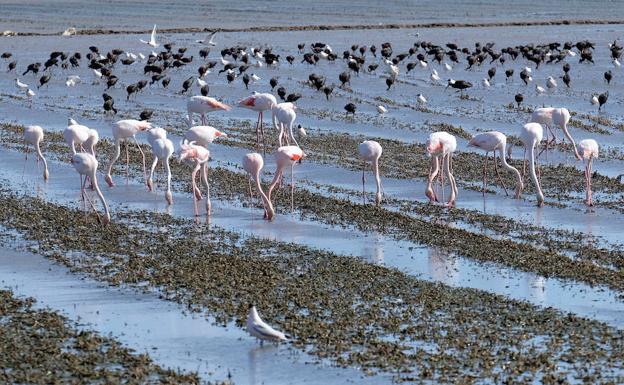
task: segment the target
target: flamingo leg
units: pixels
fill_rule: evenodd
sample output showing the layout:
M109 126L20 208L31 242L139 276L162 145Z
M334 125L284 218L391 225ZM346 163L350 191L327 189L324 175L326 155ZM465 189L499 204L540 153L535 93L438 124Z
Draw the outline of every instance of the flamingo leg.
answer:
M191 177L192 181L192 188L194 192L195 197L194 201L194 205L195 217L199 216L196 201L200 199L201 199L201 192L199 199L197 197L198 187L197 189L196 182L196 176L201 166L197 161L192 173Z
M291 166L291 212L294 212L294 162Z
M501 184L505 192L506 196L508 196L508 193L505 185L503 179L502 179L498 170L496 158L496 150L494 150L494 166L495 172L499 181ZM505 156L502 154L501 152L501 156Z
M120 140L116 138L115 143L115 153L111 162L108 167L108 172L105 178L107 184L111 187L115 186L114 185L111 174L112 168L116 160L119 158L121 150L120 147Z
M208 180L208 164L209 163L205 162L202 167L202 175L203 179L206 189L206 207L207 215L210 216L211 214L211 207L210 192L210 188Z
M127 142L124 142L125 151L126 157L126 184L128 184L129 180L129 155L128 146Z
M260 114L260 131L262 139L263 151L263 156L266 156L266 147L264 131L263 124L263 111L261 111Z
M485 195L487 183L487 170L488 156L488 152L486 152L484 164L483 169L483 182L482 193L484 197Z
M256 135L257 139L256 144L256 151L259 151L260 139L260 131L259 129L261 112L260 114L259 112L256 127Z
M362 192L363 204L366 204L366 200L365 185L365 171L366 161L363 161L362 170Z

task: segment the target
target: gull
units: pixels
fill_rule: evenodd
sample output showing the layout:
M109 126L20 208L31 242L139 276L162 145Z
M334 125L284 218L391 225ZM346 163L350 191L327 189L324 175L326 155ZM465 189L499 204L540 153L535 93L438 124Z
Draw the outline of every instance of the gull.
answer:
M381 114L385 114L387 112L387 108L382 105L378 105L380 106L377 106L377 111Z
M33 98L36 94L29 88L28 89L26 92L26 94L29 100L30 104L30 105L32 108Z
M393 78L396 78L398 76L399 72L399 67L395 65L390 65L389 70L389 71Z
M577 54L573 51L570 50L566 51L566 54L572 57L575 57L576 55Z
M222 56L221 58L221 62L223 66L224 64L224 66L231 63L229 62L231 61L225 60Z
M419 66L422 68L427 68L428 64L427 62L420 60L419 61Z
M24 90L28 89L28 85L24 83L23 83L18 79L16 79L16 86L21 89Z
M421 104L425 104L427 103L427 99L421 94L418 94L417 97L418 102Z
M547 87L550 89L556 88L557 87L557 83L553 77L551 76L550 75L547 79Z
M447 72L448 71L452 71L452 69L453 69L451 65L445 62L444 65L444 66Z
M263 53L258 49L259 50L255 50L253 54L254 54L255 57L259 59L263 59L264 57Z
M200 88L203 87L208 84L207 82L200 78L197 78L197 83Z
M248 333L252 336L257 338L261 340L261 344L265 340L279 343L281 341L287 341L285 334L274 329L263 321L258 314L258 313L254 305L250 305L246 324Z
M524 67L524 69L527 73L531 74L532 73L532 69L529 67Z
M98 70L94 69L93 72L96 77L96 78L100 78L102 77L102 73Z
M262 61L258 60L255 62L255 66L260 68L264 67L264 65Z
M66 80L65 84L69 87L73 87L77 84L81 82L81 80L79 76L75 75L69 75Z
M138 56L135 54L130 52L126 52L125 54L127 58L130 58L134 60L137 60Z
M261 78L255 74L252 74L251 76L252 80L256 82L257 81L261 80Z
M482 84L484 88L487 88L491 86L491 85L488 79L487 78L483 78L482 80Z
M210 46L216 46L216 44L214 41L214 36L217 32L216 29L215 31L211 31L206 37L204 40L196 40L196 43L204 44Z
M590 101L592 105L598 105L599 103L599 102L598 98L596 94L595 94L591 97Z
M147 41L140 39L141 42L149 45L155 48L159 46L159 45L156 41L156 25L154 25L149 41Z
M536 85L536 91L538 95L543 94L546 90L542 87L538 85Z
M440 77L439 76L435 70L435 69L431 72L430 79L433 81L431 82L438 83L440 81Z
M72 27L71 27L67 29L62 33L62 36L69 36L76 35L77 31L76 28Z
M614 65L619 68L621 65L620 61L618 59L614 59L613 62Z
M304 128L300 125L298 127L298 131L299 135L303 137L307 136L307 134Z

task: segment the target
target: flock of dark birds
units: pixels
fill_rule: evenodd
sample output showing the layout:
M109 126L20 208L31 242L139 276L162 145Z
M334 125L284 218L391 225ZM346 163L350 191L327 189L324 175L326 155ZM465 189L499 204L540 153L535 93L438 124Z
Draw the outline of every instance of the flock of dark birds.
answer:
M428 41L417 41L406 51L395 52L391 43L387 42L379 46L354 44L339 55L326 43L317 42L309 45L302 43L297 46L299 57L287 55L284 60L292 66L297 60L314 68L321 61L343 61L347 67L338 74L339 87L350 85L351 77L365 72L374 73L385 67L385 81L388 91L393 87L404 63L407 74L416 68L430 69L432 82L437 84L440 78L437 72L429 63L435 63L449 71L465 61L467 70L473 70L488 65L487 78L483 78L483 86L488 87L497 74L497 65L503 65L523 59L527 65L519 73L519 77L526 86L532 81L532 64L537 69L544 65L553 65L563 62L561 79L568 88L572 87L570 74L572 65L564 59L579 56L578 63L594 63L595 44L587 40L576 42L519 45L497 49L494 42L477 43L471 48L452 43L441 46ZM97 46L91 46L84 59L80 52L73 53L53 51L45 62L29 63L21 74L25 76L30 73L39 78L38 88L49 84L57 67L68 70L84 65L93 70L97 81L105 84L102 108L106 114L117 114L116 100L105 91L120 86L119 65L129 66L143 60L143 74L146 78L125 86L127 94L126 100L135 97L148 86L159 85L168 90L171 82L170 71L187 67L198 61L185 47L176 48L173 43L166 43L160 52L153 52L148 56L131 54L121 49L113 49L103 54ZM199 51L199 65L196 69L198 76L191 76L182 82L179 93L188 93L195 82L200 82L200 93L206 97L209 93L209 85L203 78L217 66L222 66L218 73L225 73L228 83L233 83L240 78L245 88L260 79L249 70L255 67L275 67L282 62L282 55L273 52L272 48L260 48L238 45L220 50L220 61L209 59L212 47L202 47ZM309 86L324 94L328 101L331 97L337 84L321 75L312 72L308 77ZM303 96L299 93L288 93L284 85L280 85L277 77L272 77L268 83L282 101L295 102ZM624 49L615 40L609 47L611 59L617 68ZM469 81L448 79L447 86L463 93L474 85ZM8 62L8 72L16 72L18 64L11 52L4 52L0 57ZM593 95L590 101L601 109L608 99L608 92ZM349 103L344 106L345 113L355 115L357 108L356 103ZM513 68L505 68L505 82L514 77L515 72ZM521 92L513 97L519 108L526 98ZM613 71L604 72L604 79L608 86L613 80ZM547 78L546 88L557 87L557 81L551 76ZM151 117L153 110L144 110L141 119ZM537 94L546 92L544 87L536 85ZM23 88L24 84L17 79L18 87Z

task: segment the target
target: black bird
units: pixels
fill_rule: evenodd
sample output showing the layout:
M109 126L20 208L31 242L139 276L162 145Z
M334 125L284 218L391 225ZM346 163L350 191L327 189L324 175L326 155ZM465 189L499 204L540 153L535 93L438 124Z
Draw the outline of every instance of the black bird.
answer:
M167 88L171 80L171 78L170 77L166 77L166 78L162 80L162 82L163 88Z
M98 47L94 46L90 46L89 49L92 52L97 54L98 52L99 54L99 50Z
M162 46L166 49L166 50L170 52L173 46L173 44L171 43L167 43Z
M105 111L105 113L113 112L113 114L117 114L117 110L114 106L114 101L111 97L110 99L106 99L103 104L103 108Z
M183 82L182 86L183 90L182 89L181 93L186 93L192 85L194 81L194 77L191 77L189 78Z
M8 58L12 57L12 53L8 52L4 52L3 54L2 52L1 58L4 59L10 59Z
M348 104L344 106L345 112L346 110L346 115L348 115L348 113L352 113L354 117L356 110L356 105L352 103L348 103ZM371 49L372 51L372 46Z
M458 90L459 89L463 96L463 90L467 89L473 86L470 82L462 80L456 80L450 79L448 80L447 89L449 86L451 87Z
M600 111L603 105L607 102L609 94L608 91L604 93L599 95L598 97L599 105L599 111Z
M359 75L360 67L360 65L355 61L349 61L348 66L348 68L355 72Z
M49 75L43 75L39 80L40 83L38 87L39 88L49 82L51 78L50 77Z
M512 69L507 69L505 72L506 77L506 81L507 83L508 79L512 77L514 73L514 70Z
M248 74L246 72L243 76L243 80L242 78L244 84L245 84L246 89L248 89L248 85L250 81L250 78Z
M14 70L15 70L17 63L17 61L14 61L10 62L8 66L8 71L6 72L10 72Z
M141 91L147 86L148 82L147 80L140 80L136 83L138 91Z
M151 109L144 109L140 114L140 119L138 120L149 120L152 116L154 111Z
M199 51L200 58L207 58L210 52L210 48L204 48Z
M388 78L386 78L387 91L390 90L390 89L394 83L394 78L390 77Z
M409 62L406 67L407 69L406 73L408 73L412 70L417 66L417 63L415 62Z
M110 89L110 88L115 86L118 80L118 77L114 75L107 79L107 86L106 90Z
M23 76L30 72L33 72L34 75L38 74L41 63L32 63L27 66L27 70L21 75Z
M235 73L228 73L226 77L226 78L228 82L229 83L233 82L236 78L236 77Z
M521 80L526 84L524 85L528 85L528 83L531 79L531 76L529 72L528 72L525 67L520 73L520 76Z
M607 83L610 84L610 82L612 79L612 74L611 70L604 72L604 78Z
M292 93L288 95L286 99L286 102L290 102L293 103L300 99L301 98L301 94L299 93Z
M281 100L284 101L285 101L286 91L287 90L283 87L281 86L277 89L277 93Z
M493 67L489 69L487 73L490 81L492 80L496 73L496 69L497 68Z
M135 84L131 84L126 87L127 95L127 100L129 100L130 96L138 91L138 86Z
M276 87L278 83L278 79L275 77L274 77L270 79L270 85L272 90Z
M305 43L300 43L296 46L298 47L298 51L301 52L303 51L305 47Z
M108 95L110 94L104 93L102 95L104 101L111 100L113 99L112 96Z
M288 55L286 58L287 62L291 65L292 65L295 59L295 57L291 55Z
M150 86L155 83L159 82L166 77L164 76L166 75L159 74L155 74L157 75L153 75L151 79Z
M372 45L370 48L370 50L374 57L376 57L376 53L377 49L375 45Z
M563 66L563 70L566 74L567 73L569 72L571 68L569 63L565 63Z
M566 72L562 78L565 85L569 88L570 88L571 78L569 74L567 73Z
M219 75L220 74L224 72L228 72L226 71L233 69L237 67L237 65L232 63L229 63L225 65L222 70L219 71Z
M523 102L524 98L522 94L520 93L519 93L514 96L516 97L514 97L517 104L518 108L520 108L520 104Z
M209 86L206 84L200 88L200 92L202 96L208 96L209 90Z
M131 58L121 59L122 64L128 66L126 65L130 65L134 63L134 59Z
M334 87L325 86L323 89L323 93L325 94L327 100L329 100L329 96L332 94Z
M371 72L375 71L378 67L378 64L376 63L372 64L371 63L368 67L368 71Z
M347 72L343 72L339 75L339 79L341 82L341 87L345 87L343 86L348 82L350 86L350 74Z

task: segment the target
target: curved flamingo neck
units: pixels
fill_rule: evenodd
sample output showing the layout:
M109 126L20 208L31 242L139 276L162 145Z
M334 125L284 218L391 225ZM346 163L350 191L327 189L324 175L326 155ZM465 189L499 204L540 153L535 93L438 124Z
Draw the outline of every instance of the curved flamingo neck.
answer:
M528 148L530 161L529 164L529 169L531 176L531 178L535 186L538 203L538 205L542 205L544 201L544 196L536 174L535 167L535 150L536 142L534 138L529 149Z
M505 156L506 150L506 143L503 143L501 148L500 155L501 161L504 167L513 172L516 176L517 181L516 186L516 198L519 198L520 193L522 190L524 186L523 187L522 177L519 171L508 163Z
M260 180L260 169L257 169L254 178L256 186L257 189L262 198L265 209L267 212L267 219L271 220L273 218L274 214L274 209L272 204L269 198L264 192L261 185Z
M105 214L106 221L109 222L110 220L110 214L109 207L101 191L97 182L97 180L96 171L93 171L89 177L91 178L93 185L95 191L103 206L104 206Z
M382 195L382 189L380 176L379 169L379 159L377 156L372 163L372 167L376 182L376 189L377 187L376 196L376 200L377 204L380 204Z

